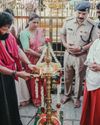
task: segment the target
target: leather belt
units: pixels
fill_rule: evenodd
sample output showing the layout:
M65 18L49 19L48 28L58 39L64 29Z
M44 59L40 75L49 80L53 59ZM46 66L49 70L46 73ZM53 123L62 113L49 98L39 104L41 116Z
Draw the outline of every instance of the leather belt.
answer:
M73 54L67 51L70 55L77 57L87 54L87 51L83 52L79 54Z

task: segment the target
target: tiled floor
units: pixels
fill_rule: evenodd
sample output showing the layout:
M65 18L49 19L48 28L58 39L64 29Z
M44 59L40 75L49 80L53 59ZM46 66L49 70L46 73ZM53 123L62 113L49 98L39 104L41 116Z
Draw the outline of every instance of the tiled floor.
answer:
M63 125L79 125L80 118L81 114L81 107L77 109L76 107L75 109L72 101L69 102L63 105L62 106L61 110L62 110L64 114L64 118ZM21 118L23 125L34 125L34 115L35 115L37 111L37 107L36 109L32 104L29 105L25 107L22 107L19 109L21 117ZM53 102L56 102L56 95L53 95L53 99L52 97ZM54 106L55 103L53 103L53 107L55 108L55 104Z

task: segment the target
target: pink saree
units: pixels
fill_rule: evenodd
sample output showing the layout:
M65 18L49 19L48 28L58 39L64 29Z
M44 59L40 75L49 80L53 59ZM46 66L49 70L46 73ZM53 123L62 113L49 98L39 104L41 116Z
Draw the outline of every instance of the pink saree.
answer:
M40 106L41 102L41 84L42 86L41 81L39 78L38 84L39 83L37 87L37 95L36 92L36 78L31 78L31 79L27 81L28 87L31 97L32 102L34 105L35 106ZM36 38L30 38L30 48L37 52L39 52L39 47L43 45L42 44L40 40L43 35L43 30L42 29L38 29L37 33L35 37ZM32 64L36 64L39 59L39 57L28 54L27 55L27 56ZM28 67L26 67L28 72L32 72L30 71L29 71Z

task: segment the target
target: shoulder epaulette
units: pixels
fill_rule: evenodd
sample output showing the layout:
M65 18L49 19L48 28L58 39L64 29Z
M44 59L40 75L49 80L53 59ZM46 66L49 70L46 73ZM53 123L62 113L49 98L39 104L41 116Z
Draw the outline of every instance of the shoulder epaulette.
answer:
M73 17L69 17L65 19L65 21L69 21L75 18Z
M95 21L93 19L89 18L87 18L87 22L91 24L91 25L95 25Z

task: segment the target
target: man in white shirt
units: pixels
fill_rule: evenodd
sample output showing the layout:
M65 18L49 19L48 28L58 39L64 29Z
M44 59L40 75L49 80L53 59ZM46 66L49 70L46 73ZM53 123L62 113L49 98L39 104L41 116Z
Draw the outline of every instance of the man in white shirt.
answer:
M97 30L98 35L98 39L96 39L92 45L89 50L89 52L87 56L87 58L85 62L85 65L87 65L86 78L86 86L84 88L84 92L83 105L82 114L81 118L80 125L99 125L100 123L100 53L99 55L100 51L100 22L98 25L98 32Z

